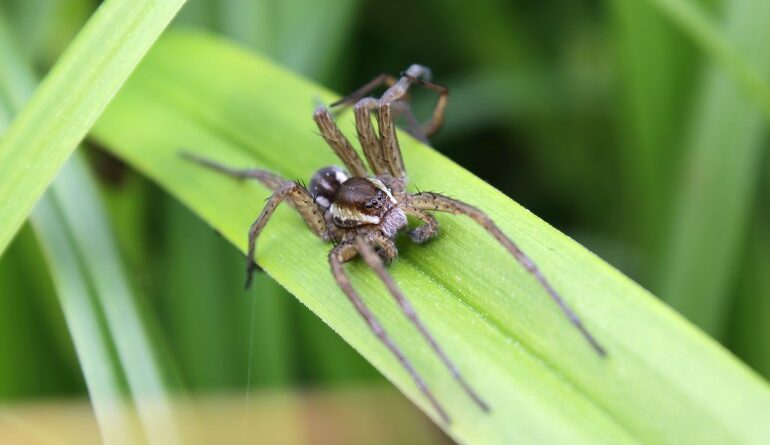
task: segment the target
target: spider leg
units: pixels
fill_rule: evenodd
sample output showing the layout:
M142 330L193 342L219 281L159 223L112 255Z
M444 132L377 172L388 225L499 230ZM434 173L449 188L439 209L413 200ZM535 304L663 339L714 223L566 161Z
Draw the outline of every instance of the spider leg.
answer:
M277 207L284 199L289 198L308 226L318 237L325 238L327 229L323 214L311 195L305 188L292 181L285 181L275 189L258 217L250 227L248 239L247 269L246 288L250 288L253 273L260 268L255 261L255 250L256 240Z
M431 76L430 70L426 67L417 64L413 64L404 72L398 82L387 90L381 98L381 102L395 102L404 99L412 85L417 85L428 89L435 92L439 95L438 100L432 114L431 120L423 126L421 133L428 137L433 135L440 129L443 124L445 111L448 99L449 91L447 87L435 83L430 80Z
M407 204L401 206L402 209L406 214L411 215L419 219L424 224L414 229L408 231L408 235L414 243L421 244L427 242L438 234L439 228L438 222L434 216L427 212L422 210L419 210Z
M376 108L378 103L376 99L370 98L364 98L357 102L354 107L355 122L359 140L362 149L372 171L377 176L385 174L390 174L389 165L383 155L381 142L374 129L371 119L371 111Z
M356 248L364 260L375 272L397 302L405 315L418 330L434 351L458 383L468 395L483 411L488 412L489 407L472 388L463 377L456 365L452 362L421 320L412 305L397 285L390 274L386 270L380 257L373 248L364 238L359 236L355 238ZM383 244L391 249L396 250L393 241L383 236L378 236L373 241L379 244Z
M256 179L270 189L275 189L287 180L279 176L266 170L256 169L244 169L234 168L217 162L187 151L183 151L179 153L182 158L191 161L208 168L238 179Z
M373 126L371 117L372 111L377 109L381 103L377 100L372 98L365 98L357 102L354 109L358 138L366 158L372 171L379 177L387 182L396 196L400 198L404 193L406 179L397 139L395 141L395 155L392 151L393 143L377 135ZM391 138L395 138L395 128L391 123L388 131L392 131ZM384 148L387 141L392 150L386 151ZM381 129L385 128L378 119L379 125Z
M426 137L430 137L439 131L443 125L444 121L445 112L448 100L449 91L447 87L445 86L428 81L418 79L417 84L438 93L438 99L432 114L431 120L422 126L421 131Z
M404 116L406 125L406 131L415 138L427 145L430 146L430 142L427 135L418 121L414 113L410 104L404 100L392 102L395 114Z
M322 106L317 108L313 115L313 118L317 125L322 137L345 165L349 173L354 176L365 177L369 175L362 161L348 140L340 130L334 121L332 115L326 107Z
M333 275L337 283L378 338L392 353L412 378L419 389L428 400L445 423L451 423L446 411L439 404L422 378L400 349L393 341L353 287L342 265L357 255L358 251L356 245L352 242L344 242L334 247L329 254L329 260Z
M390 87L396 83L397 79L390 75L383 73L378 76L360 88L349 95L338 100L330 105L330 107L336 107L342 105L348 105L353 104L370 94L374 90L382 85Z
M508 237L502 232L490 217L477 208L462 202L439 194L422 192L410 196L410 205L417 209L467 215L479 224L507 249L510 254L533 276L550 295L570 321L581 333L600 356L606 356L606 351L591 334L582 322L545 277L535 263Z
M378 105L378 118L381 145L383 157L385 158L391 176L396 179L402 179L406 177L406 173L403 161L392 112L392 102L385 102L381 99Z

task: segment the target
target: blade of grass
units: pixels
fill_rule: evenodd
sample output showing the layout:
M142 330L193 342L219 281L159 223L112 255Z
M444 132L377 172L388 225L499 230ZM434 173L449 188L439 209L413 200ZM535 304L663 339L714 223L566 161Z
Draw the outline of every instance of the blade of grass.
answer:
M463 443L623 443L646 442L698 443L763 443L770 432L770 390L756 375L634 283L488 185L429 148L403 136L402 145L413 183L423 189L436 189L480 205L530 254L610 351L607 360L597 358L529 275L510 259L497 244L468 220L441 215L442 236L424 247L402 243L402 257L389 269L430 327L493 409L487 416L473 406L411 327L373 275L358 261L348 267L367 302L430 383L456 422L445 427L454 438ZM328 92L239 49L211 37L194 34L173 34L159 42L95 127L94 137L167 189L243 251L247 229L269 192L254 183L240 183L180 160L178 150L183 146L236 166L258 165L292 178L306 178L320 166L336 163L332 153L312 131L313 98L334 99ZM341 335L430 415L435 416L405 373L370 332L332 280L326 260L327 245L317 240L289 208L280 208L259 242L257 258L268 272ZM346 134L354 134L348 114L339 119Z
M697 71L695 48L678 29L650 5L642 2L622 2L611 2L614 50L621 77L622 107L622 125L626 136L621 144L624 163L623 175L629 194L624 213L631 216L623 223L635 243L645 249L645 264L656 264L661 255L665 217L670 205L667 199L673 186L676 166L681 158L682 127L686 124L692 95L696 85L692 80ZM654 283L659 271L656 267L643 267L644 282Z
M770 377L770 297L770 277L767 272L770 268L770 221L766 217L757 219L752 228L752 242L747 249L748 253L744 262L745 266L742 275L741 285L737 288L735 296L735 305L730 328L729 345L733 351L755 369L766 377Z
M39 247L30 228L23 228L8 250L7 255L0 259L0 357L8 358L0 361L0 400L4 402L40 397L53 393L69 393L82 388L82 377L61 314L61 308L51 287L45 261L39 253ZM57 373L51 373L41 378L40 369L56 369Z
M151 443L160 444L180 443L169 396L169 388L137 301L137 297L130 288L97 191L97 187L80 156L75 156L65 166L52 185L52 194L59 211L59 218L53 219L44 215L34 224L42 230L51 230L41 226L62 226L68 229L68 234L79 256L83 276L89 284L92 304L101 311L109 338L114 345L118 363L124 374L140 419ZM33 221L37 221L38 216L33 214Z
M699 96L678 192L674 200L674 216L669 228L670 241L663 263L661 296L674 307L718 339L723 338L726 326L729 285L745 234L753 195L758 183L766 123L761 111L722 70L711 67ZM770 38L770 3L760 0L742 0L728 3L726 12L725 35L745 60L750 60L764 79L770 79L770 57L765 44Z
M123 402L123 379L103 320L97 311L84 266L67 227L61 223L64 218L54 199L45 194L33 213L32 221L45 252L65 317L78 357L103 440L107 443L125 444L140 443L139 436L132 409Z
M103 439L108 443L129 444L138 442L132 413L122 402L122 377L116 366L105 328L90 298L89 282L83 276L82 265L66 227L61 223L62 219L54 199L46 195L40 201L32 219L35 230L43 246L60 302L94 408ZM11 40L4 18L0 15L0 49L2 53L4 72L13 71L13 76L3 76L0 80L0 90L14 92L14 99L8 102L7 112L10 116L20 107L34 88L34 77L22 61ZM1 122L0 132L5 131L9 122Z
M131 414L132 408L125 404L122 396L123 378L127 380L131 395L138 408L138 414L150 443L167 444L179 443L172 412L158 361L155 357L136 304L136 298L130 290L95 184L83 158L77 153L63 168L32 214L31 220L47 258L53 279L94 406L104 439L109 443L140 443ZM18 74L14 79L0 79L4 89L17 91L21 97L33 94L34 76L14 49L2 16L0 16L0 41L5 63L14 65Z
M733 46L734 42L724 36L700 6L694 0L646 0L652 5L658 9L661 13L684 31L693 41L697 45L725 71L729 78L740 86L741 92L763 112L766 118L770 120L770 88L762 66L756 66L752 64L753 60L746 58L741 49ZM728 2L729 7L733 8L744 2Z
M181 6L185 0L107 0L99 8L62 56L0 141L0 211L0 253L3 251L56 173L138 62Z

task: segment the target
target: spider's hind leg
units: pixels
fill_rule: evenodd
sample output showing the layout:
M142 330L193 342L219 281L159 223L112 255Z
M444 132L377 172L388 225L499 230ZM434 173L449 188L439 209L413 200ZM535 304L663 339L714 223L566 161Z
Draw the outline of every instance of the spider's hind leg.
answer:
M596 352L601 356L606 356L606 351L588 330L576 313L572 310L542 273L539 268L530 257L525 254L494 222L489 216L475 207L458 200L434 193L418 193L409 196L409 205L416 209L466 215L478 223L500 243L540 284L548 293L552 299L560 308L570 321L581 333Z
M398 80L391 75L383 73L373 79L354 92L330 104L330 107L335 107L354 104L361 99L367 96L377 88L383 85L391 88Z
M187 151L182 151L178 154L183 158L218 172L241 180L248 179L255 179L270 189L274 189L278 187L287 180L271 172L265 170L248 168L244 169L231 167Z
M377 318L366 305L361 297L353 287L347 274L344 269L343 264L356 256L359 252L355 242L348 241L337 245L329 252L329 261L333 275L338 285L346 295L372 331L377 337L391 352L397 358L401 365L409 374L419 389L428 400L445 423L450 423L450 418L431 392L424 380L416 370L410 361L387 333Z
M360 236L355 238L355 246L362 258L378 276L400 307L402 311L424 338L458 383L473 401L485 412L489 412L489 406L481 398L464 378L457 367L450 359L419 317L412 305L397 285L395 281L385 268L379 256L367 240ZM381 246L388 245L395 251L395 246L391 240L385 237L379 237L373 241Z
M430 70L426 67L418 64L412 64L402 75L398 82L388 89L381 98L381 102L386 103L392 103L400 101L405 101L409 90L412 85L420 86L435 92L438 94L438 99L431 116L431 120L424 125L417 136L429 137L436 133L443 125L446 106L448 101L449 89L442 85L432 82Z

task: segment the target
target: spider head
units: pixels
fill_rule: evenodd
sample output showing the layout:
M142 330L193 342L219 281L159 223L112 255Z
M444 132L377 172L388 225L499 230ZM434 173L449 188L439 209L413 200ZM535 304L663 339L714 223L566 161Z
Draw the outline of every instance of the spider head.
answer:
M334 166L329 166L318 170L311 178L309 186L309 190L313 196L316 203L325 210L330 206L342 183L348 180L349 176L345 171L338 167Z
M374 178L352 177L341 184L329 208L334 224L340 227L349 228L370 224L380 224L382 217L397 203L388 187L379 180Z

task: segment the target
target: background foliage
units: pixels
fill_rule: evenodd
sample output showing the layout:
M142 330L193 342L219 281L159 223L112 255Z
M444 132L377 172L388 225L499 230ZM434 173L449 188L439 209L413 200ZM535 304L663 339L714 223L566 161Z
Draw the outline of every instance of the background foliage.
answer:
M747 79L767 80L770 61L764 47L770 17L762 0L651 1L647 2L550 0L536 3L499 0L456 2L392 0L386 4L362 0L218 1L190 0L172 26L202 27L228 36L337 91L349 91L381 72L397 72L411 62L425 63L452 92L447 124L433 142L438 149L589 248L680 310L763 375L770 376L770 226L766 110L761 104L762 92L735 80L740 67L704 34L686 10L694 6L719 33L717 37L751 65ZM254 320L254 350L263 366L251 370L254 388L281 388L383 382L373 369L302 306L266 277L260 276L252 300L241 291L243 257L191 213L146 180L100 150L91 148L86 153L106 200L108 216L133 288L137 289L156 349L174 365L173 380L194 392L242 391L248 370L251 316ZM0 356L12 358L0 361L0 395L5 401L85 393L84 381L38 243L28 227L22 230L0 260ZM3 0L0 5L24 60L44 74L98 5L91 0ZM13 98L0 94L0 117L11 119ZM210 278L202 285L187 278L204 274Z

